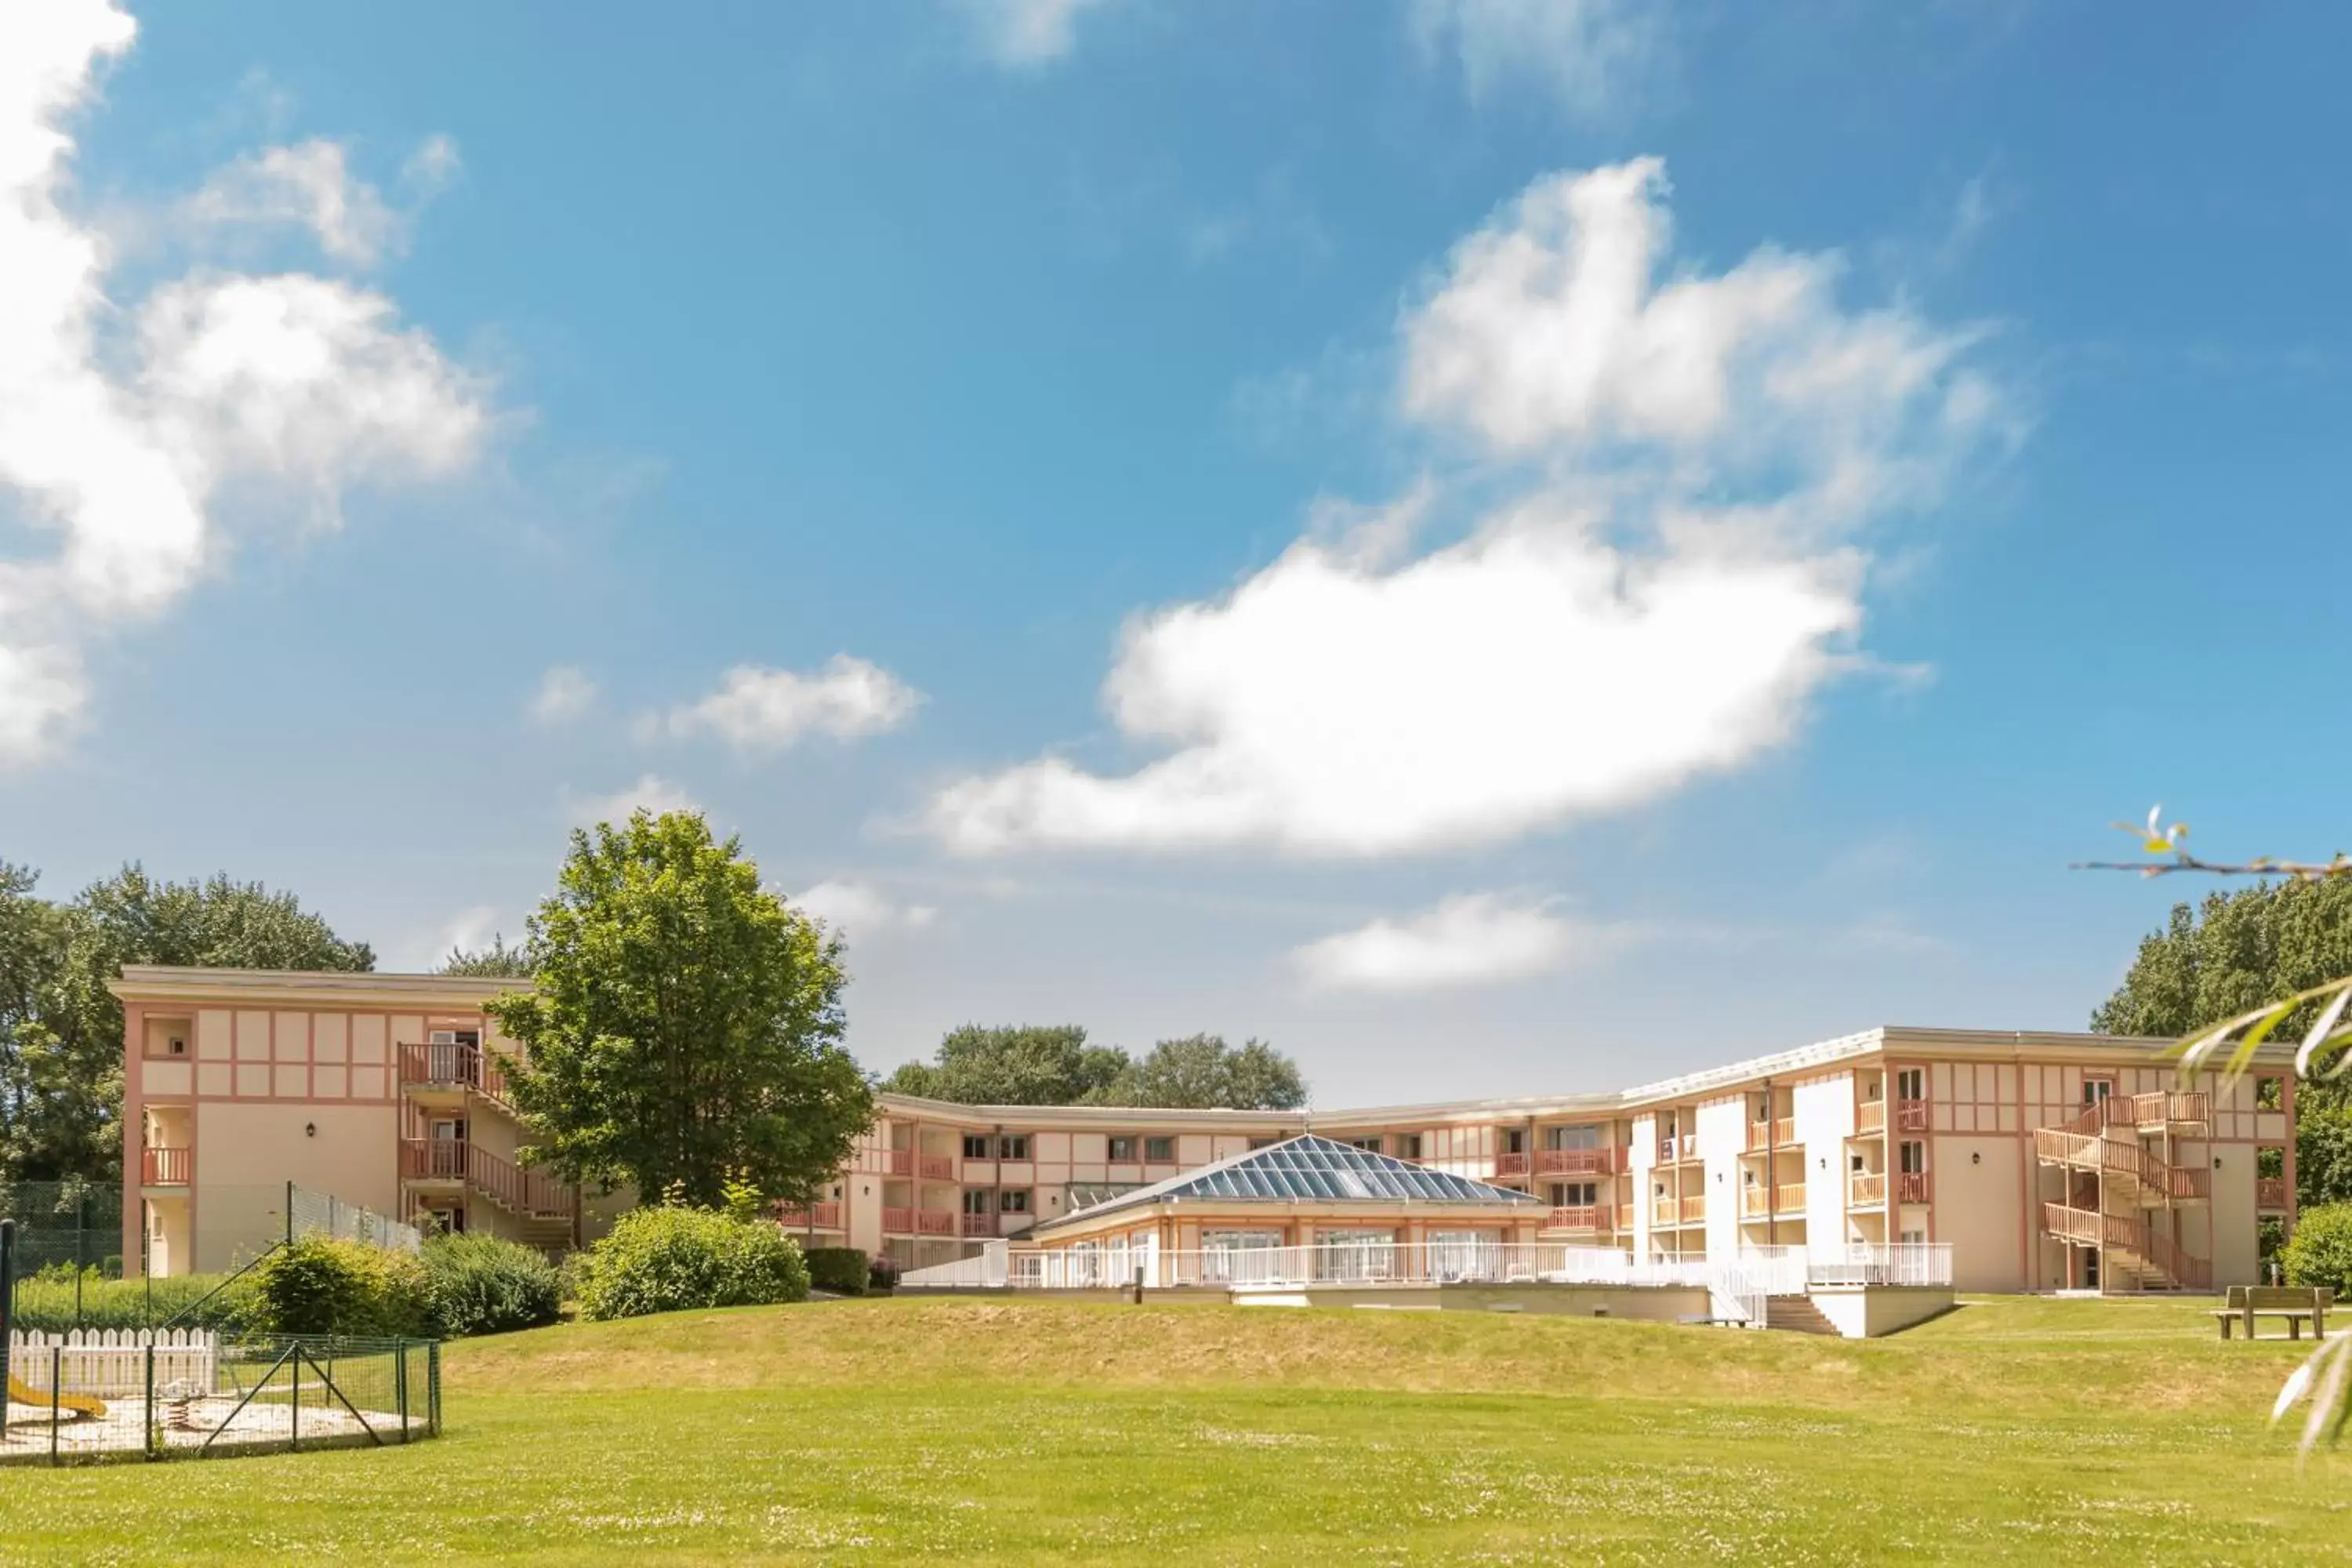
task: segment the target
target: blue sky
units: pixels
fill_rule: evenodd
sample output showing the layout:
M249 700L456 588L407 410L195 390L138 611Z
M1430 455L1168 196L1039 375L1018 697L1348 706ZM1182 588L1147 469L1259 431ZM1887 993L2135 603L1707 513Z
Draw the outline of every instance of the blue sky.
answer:
M1606 1087L1876 1024L2077 1027L2181 887L2064 869L2127 845L2105 825L2161 799L2210 852L2327 854L2342 838L2333 769L2342 660L2300 602L2351 565L2330 458L2347 411L2342 112L2327 72L2352 26L2335 7L2154 8L2124 30L2097 5L1643 6L1607 0L1018 0L573 9L562 28L479 6L178 5L67 0L0 21L0 850L62 893L123 860L285 884L402 967L495 929L518 932L576 819L632 797L692 801L848 933L853 1045L884 1069L962 1021L1075 1021L1126 1046L1202 1029L1268 1037L1300 1058L1326 1103Z

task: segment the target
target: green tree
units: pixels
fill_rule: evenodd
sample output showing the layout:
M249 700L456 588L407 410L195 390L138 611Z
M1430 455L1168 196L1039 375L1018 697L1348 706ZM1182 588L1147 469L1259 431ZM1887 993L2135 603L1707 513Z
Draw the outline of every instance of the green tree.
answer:
M2196 907L2175 905L2164 928L2146 937L2121 986L2092 1015L2092 1028L2109 1033L2180 1037L2352 973L2352 878L2263 883L2227 892L2211 892ZM2298 1205L2305 1207L2352 1198L2352 1097L2345 1079L2314 1081L2298 1086L2297 1147ZM2277 1031L2281 1038L2296 1038L2313 1019L2308 1006L2289 1016Z
M1062 1105L1095 1101L1130 1063L1118 1047L1087 1045L1086 1029L1077 1026L984 1026L968 1024L949 1032L941 1040L933 1063L908 1062L883 1082L885 1090L968 1104Z
M1150 1052L1126 1068L1102 1095L1102 1102L1143 1107L1189 1109L1290 1110L1306 1104L1307 1087L1296 1063L1264 1042L1253 1038L1239 1047L1229 1047L1221 1037L1206 1034L1159 1042Z
M624 826L575 832L555 890L528 924L528 945L537 961L535 989L495 998L488 1009L526 1052L509 1081L534 1131L533 1158L573 1182L633 1185L640 1194L676 1192L689 1203L716 1205L738 1170L772 1196L806 1200L839 1166L872 1118L871 1087L843 1046L841 944L763 888L737 840L716 843L700 814L637 811Z
M527 944L509 944L501 933L496 933L488 945L473 951L456 945L436 968L435 973L446 975L494 978L530 978L536 973Z
M292 895L217 875L205 881L159 882L134 863L87 888L69 903L56 906L33 896L34 873L21 868L0 867L0 1177L114 1179L120 1171L123 1014L107 985L127 963L339 971L372 969L374 956L366 944L345 942Z

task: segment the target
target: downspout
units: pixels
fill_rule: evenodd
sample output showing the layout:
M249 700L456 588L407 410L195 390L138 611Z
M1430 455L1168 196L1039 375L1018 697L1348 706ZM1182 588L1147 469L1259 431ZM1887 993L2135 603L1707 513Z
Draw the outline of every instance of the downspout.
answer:
M1767 1174L1768 1246L1777 1247L1777 1234L1776 1110L1772 1079L1768 1075L1763 1081L1763 1108L1766 1112L1767 1140Z
M1002 1168L1005 1149L1003 1123L994 1124L992 1134L995 1159L992 1163L993 1183L992 1193L992 1224L995 1237L1002 1237L1003 1233L1003 1213L1001 1204L1003 1184Z

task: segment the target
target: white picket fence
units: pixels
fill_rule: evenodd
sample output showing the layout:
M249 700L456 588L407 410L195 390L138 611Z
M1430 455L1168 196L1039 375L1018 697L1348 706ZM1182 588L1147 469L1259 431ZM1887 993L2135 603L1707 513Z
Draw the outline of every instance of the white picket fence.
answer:
M159 1391L175 1385L191 1385L207 1391L213 1388L218 1351L217 1334L205 1329L164 1330L75 1330L60 1333L13 1332L9 1335L9 1376L44 1396L51 1392L53 1375L67 1392L117 1398L144 1395L147 1388L149 1345L154 1346L154 1385Z

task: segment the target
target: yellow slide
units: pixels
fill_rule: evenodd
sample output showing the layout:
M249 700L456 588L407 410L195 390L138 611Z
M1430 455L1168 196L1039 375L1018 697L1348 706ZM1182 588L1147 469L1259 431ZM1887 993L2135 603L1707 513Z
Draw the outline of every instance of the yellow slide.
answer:
M50 1394L32 1388L12 1375L7 1381L6 1396L8 1402L47 1409L52 1403ZM58 1394L55 1402L58 1408L74 1411L82 1415L95 1418L106 1415L107 1408L103 1402L93 1396L70 1394Z

